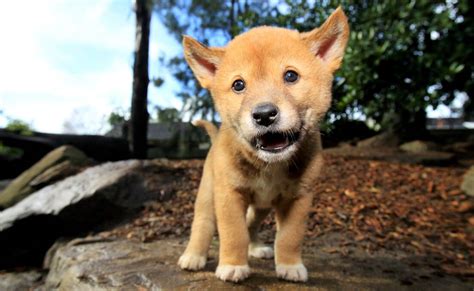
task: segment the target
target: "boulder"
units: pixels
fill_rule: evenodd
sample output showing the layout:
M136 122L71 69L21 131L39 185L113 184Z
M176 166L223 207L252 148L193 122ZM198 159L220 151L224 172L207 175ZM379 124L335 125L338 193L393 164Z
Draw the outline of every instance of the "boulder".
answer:
M42 285L42 280L44 276L43 272L35 270L29 270L31 271L9 272L0 272L0 290L5 291L33 290L40 285Z
M146 201L153 199L159 200L164 198L159 186L172 179L167 172L156 175L150 168L153 164L147 161L130 160L111 163L107 163L90 168L55 184L45 187L0 213L0 268L24 264L38 264L43 258L45 251L60 237L78 235L89 231L102 223L122 219L136 210Z
M474 197L474 166L471 166L469 170L466 173L463 178L462 184L461 185L461 189L468 195Z
M436 144L432 142L425 141L419 140L416 140L408 142L402 144L399 148L403 151L413 153L421 153L430 151L434 151L438 148Z
M409 290L430 290L434 289L445 290L470 290L472 285L469 280L463 281L448 275L438 276L433 275L433 270L414 263L405 263L403 259L404 255L399 253L394 257L383 255L369 255L364 252L353 253L349 256L342 256L338 254L327 254L321 249L310 252L305 250L303 259L308 269L309 280L305 283L294 283L278 279L275 273L274 261L251 258L249 263L252 269L250 277L242 283L237 284L218 280L214 274L217 263L217 244L212 244L206 266L203 271L191 272L180 270L176 263L185 246L185 240L166 240L144 243L123 240L111 241L95 240L91 239L77 240L59 247L45 267L50 270L43 285L39 290L58 291L81 290ZM430 279L417 279L422 276Z
M71 146L62 146L50 152L39 161L11 182L0 194L0 208L7 208L17 203L35 191L49 184L62 179L78 172L84 167L92 164L92 160L87 157L83 152Z
M9 179L5 180L0 180L0 191L1 191L7 187L11 182L11 180L7 180Z
M369 138L359 141L357 144L358 147L367 148L392 147L396 147L400 143L400 139L399 138L396 134L389 132L384 132Z

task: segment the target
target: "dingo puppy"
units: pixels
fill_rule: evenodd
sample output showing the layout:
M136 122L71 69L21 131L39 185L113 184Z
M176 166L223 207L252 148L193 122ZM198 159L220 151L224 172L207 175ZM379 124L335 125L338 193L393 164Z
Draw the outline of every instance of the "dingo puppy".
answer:
M196 124L205 127L212 139L212 146L205 162L203 175L195 204L195 211L190 240L178 263L181 268L189 270L199 270L205 266L209 246L217 226L220 241L218 266L215 275L222 280L237 282L249 277L248 255L259 258L275 258L277 276L290 281L306 281L308 276L301 255L302 240L305 232L305 221L312 202L315 180L323 163L318 121L322 119L331 103L331 89L334 71L340 67L349 34L349 26L344 12L339 7L320 27L305 33L274 27L258 27L238 36L223 48L207 47L186 35L183 41L185 58L202 86L210 90L223 124L218 131L211 123L200 121ZM277 232L274 246L275 250L259 241L257 233L261 222L272 208L276 211Z

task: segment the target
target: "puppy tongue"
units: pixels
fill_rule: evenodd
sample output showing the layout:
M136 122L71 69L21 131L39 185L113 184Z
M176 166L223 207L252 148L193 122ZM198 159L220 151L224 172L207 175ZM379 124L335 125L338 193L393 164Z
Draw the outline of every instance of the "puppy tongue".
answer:
M289 141L286 135L281 134L277 133L267 133L258 138L258 143L262 149L269 150L278 150L288 146L289 142Z

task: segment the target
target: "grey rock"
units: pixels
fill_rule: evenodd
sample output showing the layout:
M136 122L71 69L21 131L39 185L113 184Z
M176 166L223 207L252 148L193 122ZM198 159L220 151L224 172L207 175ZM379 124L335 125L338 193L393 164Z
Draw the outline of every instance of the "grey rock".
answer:
M7 187L11 182L13 180L0 180L0 191L1 191Z
M415 140L413 141L407 142L402 144L399 148L404 151L406 152L417 153L421 153L430 151L434 151L438 149L438 147L435 143L426 141L419 140Z
M309 272L309 281L305 283L293 283L280 280L276 277L273 260L250 259L252 272L249 278L238 285L218 280L214 274L217 263L217 247L214 243L210 251L208 262L204 270L196 272L188 272L179 269L176 262L185 246L184 241L174 240L166 240L149 243L141 243L128 241L90 242L77 241L60 247L54 254L49 266L50 271L41 290L189 290L409 290L460 290L469 289L470 283L448 276L438 277L430 275L434 271L421 266L414 267L401 261L399 257L394 257L383 255L369 256L364 252L350 256L328 255L321 251L306 252L304 259ZM432 276L429 280L418 280L416 276ZM411 286L405 285L409 279ZM392 271L383 272L388 269Z
M463 181L461 185L461 189L468 195L474 197L474 166L471 166L469 170L466 173L463 178Z
M92 164L92 160L87 157L83 152L76 148L71 146L62 146L50 152L39 161L12 181L0 194L0 208L7 208L14 205L40 188L48 184L59 180L76 173L80 170L80 167L90 165ZM66 160L69 162L70 167L66 170L66 164L63 164ZM57 166L62 164L62 169L58 171ZM51 171L50 169L56 167L56 171ZM38 181L30 183L36 179ZM47 175L43 174L48 171ZM38 179L42 175L44 176Z
M76 175L42 189L32 194L14 206L0 212L0 266L18 265L22 263L33 263L41 261L46 251L54 242L58 238L64 236L72 236L89 231L101 223L112 221L118 218L122 219L142 205L145 201L162 198L158 188L154 187L159 181L152 183L146 173L150 163L136 160L131 160L104 164L90 168Z
M30 290L35 287L40 285L44 275L43 273L35 270L30 271L16 272L10 272L0 273L0 290L5 291L17 291Z
M457 142L450 144L445 147L445 150L454 152L462 154L473 154L474 152L474 141L467 141L463 142Z
M367 148L388 147L396 147L400 142L399 137L396 135L390 132L384 132L378 135L359 141L357 144L358 147Z

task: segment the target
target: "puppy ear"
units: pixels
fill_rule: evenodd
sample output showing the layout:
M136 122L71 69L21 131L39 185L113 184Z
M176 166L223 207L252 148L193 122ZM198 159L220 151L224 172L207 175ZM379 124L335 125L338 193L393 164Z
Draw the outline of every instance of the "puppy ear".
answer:
M203 88L209 88L215 75L216 71L221 59L224 54L224 48L216 48L208 47L202 44L194 39L190 37L185 35L183 38L184 55L187 62L191 68L199 82Z
M349 28L348 21L346 16L339 6L320 27L305 33L301 33L301 37L307 44L314 55L321 58L328 66L332 73L340 67L349 35Z

